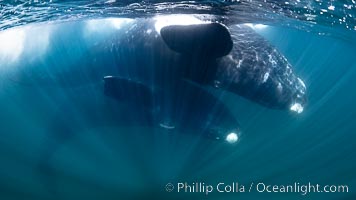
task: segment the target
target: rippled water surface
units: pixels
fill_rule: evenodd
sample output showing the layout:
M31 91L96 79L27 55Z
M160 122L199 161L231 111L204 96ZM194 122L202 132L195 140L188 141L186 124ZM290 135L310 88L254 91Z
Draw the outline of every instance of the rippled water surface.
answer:
M224 18L230 23L253 22L264 22L271 23L283 21L287 24L299 21L305 22L304 26L310 26L314 24L320 24L335 27L342 27L351 30L356 30L355 11L355 1L350 0L336 1L323 1L319 0L307 1L303 0L287 1L263 0L264 1L250 0L210 1L116 1L112 0L104 1L72 1L68 0L32 1L22 1L18 0L8 1L0 0L1 16L1 29L35 22L63 19L75 19L95 17L108 17L129 16L133 17L142 16L150 16L158 14L169 14L173 13L190 14L212 14L220 16Z
M280 1L274 0L178 1L78 1L56 0L12 1L0 0L0 199L230 199L356 199L356 135L356 93L354 88L356 79L356 2L352 0L333 1L311 0ZM233 144L202 138L190 129L177 130L169 121L163 121L158 128L139 123L144 117L139 106L119 103L103 95L103 80L91 81L103 69L109 69L110 73L124 61L132 65L140 63L139 58L160 60L153 51L122 53L114 44L114 36L135 20L147 20L172 14L184 14L179 23L185 23L190 19L221 22L231 30L237 25L246 24L263 37L287 59L295 72L306 84L308 101L300 115L290 111L270 109L228 92L220 94L219 98L240 124L241 134L229 138L237 142ZM320 185L347 186L347 192L260 192L255 188L258 183L269 185ZM178 183L194 185L215 186L219 183L230 185L237 182L246 192L212 192L207 195L196 188L195 192L177 191ZM150 63L142 63L142 71L138 70L138 74L150 74ZM161 71L167 80L175 78L167 71ZM145 34L155 34L156 26L145 30ZM167 192L167 183L173 183L173 191ZM128 40L137 41L147 44L143 38ZM169 111L184 110L182 106ZM187 124L188 117L179 120ZM162 62L166 62L162 53Z

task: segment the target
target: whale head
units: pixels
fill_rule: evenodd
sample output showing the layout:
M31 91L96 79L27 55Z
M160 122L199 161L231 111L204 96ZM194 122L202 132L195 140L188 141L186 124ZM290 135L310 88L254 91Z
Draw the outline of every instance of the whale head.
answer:
M306 92L306 87L302 79L297 76L292 69L292 65L288 61L278 50L247 25L237 25L230 28L231 36L234 43L232 51L226 56L219 59L215 79L212 84L216 87L226 90L239 95L266 107L277 109L288 109L297 113L301 113L307 101Z

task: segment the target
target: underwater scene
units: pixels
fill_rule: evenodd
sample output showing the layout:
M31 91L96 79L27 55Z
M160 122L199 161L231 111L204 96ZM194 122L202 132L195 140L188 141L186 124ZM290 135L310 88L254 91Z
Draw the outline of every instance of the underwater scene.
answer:
M288 1L260 0L161 1L103 0L96 1L52 0L0 0L0 200L6 200L143 199L270 199L297 200L301 199L332 200L356 200L356 21L356 2L352 0L292 0Z

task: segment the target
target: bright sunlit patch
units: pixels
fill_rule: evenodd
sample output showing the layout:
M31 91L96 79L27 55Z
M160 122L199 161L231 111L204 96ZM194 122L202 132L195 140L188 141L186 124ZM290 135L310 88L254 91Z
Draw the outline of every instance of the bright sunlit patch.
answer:
M122 26L123 25L132 21L133 21L133 19L123 18L111 18L109 19L108 19L113 26L117 29L120 29Z
M255 24L248 23L244 24L254 29L264 29L268 27L267 25L261 24Z
M156 22L155 23L155 30L159 33L162 28L166 26L173 25L191 25L196 24L211 23L207 21L203 21L193 16L189 15L168 15L166 16L158 16L154 18Z
M87 30L91 32L102 31L109 27L117 29L120 29L123 25L132 21L133 21L133 19L125 18L109 18L105 19L97 19L89 20L86 22L86 26Z
M25 46L26 52L28 52L31 54L31 50L37 51L35 56L30 55L32 56L33 59L37 58L41 56L46 52L49 45L50 45L49 41L52 30L51 26L45 26L44 25L40 26L30 27L24 31L26 31L26 41Z
M23 29L15 28L17 29L12 29L1 32L0 33L0 60L16 61L23 51L24 47L25 32Z
M298 113L298 114L303 112L303 108L304 109L302 105L299 103L295 103L291 105L290 110Z
M238 140L238 135L236 133L232 132L230 133L226 136L226 140L227 142L233 144L231 143L236 143Z
M0 61L2 64L6 63L10 63L14 62L18 60L25 61L30 61L38 58L42 56L46 52L49 45L49 39L51 31L51 26L47 26L43 25L39 26L28 26L30 25L24 27L11 29L1 32L0 33ZM6 64L2 66L7 66Z

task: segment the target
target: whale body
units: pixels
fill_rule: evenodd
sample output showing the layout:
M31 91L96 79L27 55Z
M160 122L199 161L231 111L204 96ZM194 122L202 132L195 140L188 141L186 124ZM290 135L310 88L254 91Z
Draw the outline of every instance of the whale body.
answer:
M49 45L44 55L27 63L26 54L19 58L23 62L18 64L27 67L14 67L12 78L21 84L56 85L74 87L78 85L101 81L104 76L117 76L137 80L149 86L159 85L168 90L174 90L178 81L183 78L202 85L211 86L223 91L228 91L270 108L279 109L290 109L294 111L301 112L306 103L306 88L302 80L294 73L291 65L281 53L247 25L235 25L227 27L218 23L211 23L200 21L194 18L187 24L173 20L178 16L160 16L162 17L139 19L104 19L65 23L53 26L54 31L49 35ZM69 51L62 60L68 61L53 62L51 56L59 50ZM70 45L65 45L61 42L68 39L78 41ZM46 59L50 60L52 65L47 64Z
M8 60L0 60L8 66L3 68L1 75L21 85L28 86L39 86L44 89L54 87L73 88L88 84L96 83L103 84L102 95L106 95L104 87L113 87L134 88L140 84L139 94L147 97L143 99L136 98L119 91L110 90L109 96L120 102L127 102L130 97L133 107L146 104L147 113L158 113L158 120L154 120L154 125L167 129L174 127L184 128L184 124L179 124L178 115L175 110L182 106L178 101L184 101L188 105L199 98L198 93L202 95L203 100L195 113L183 113L188 118L201 117L196 126L187 123L187 127L201 130L209 114L217 114L212 111L201 114L204 108L209 111L213 101L225 116L204 128L213 130L220 127L226 135L230 130L240 130L236 119L220 101L207 91L203 92L203 86L211 87L223 92L227 91L246 98L267 107L277 109L288 109L301 113L306 102L306 89L302 80L293 72L292 67L284 56L275 48L248 26L244 25L235 25L227 27L219 23L201 21L194 17L180 21L175 20L178 16L161 16L156 18L133 19L115 18L68 22L30 27L21 32L21 53ZM183 96L185 91L195 98L189 98ZM150 95L156 101L156 105L152 105ZM105 77L117 77L113 79L102 79ZM41 32L44 37L35 37ZM221 127L229 127L225 130ZM162 91L158 93L153 90Z

